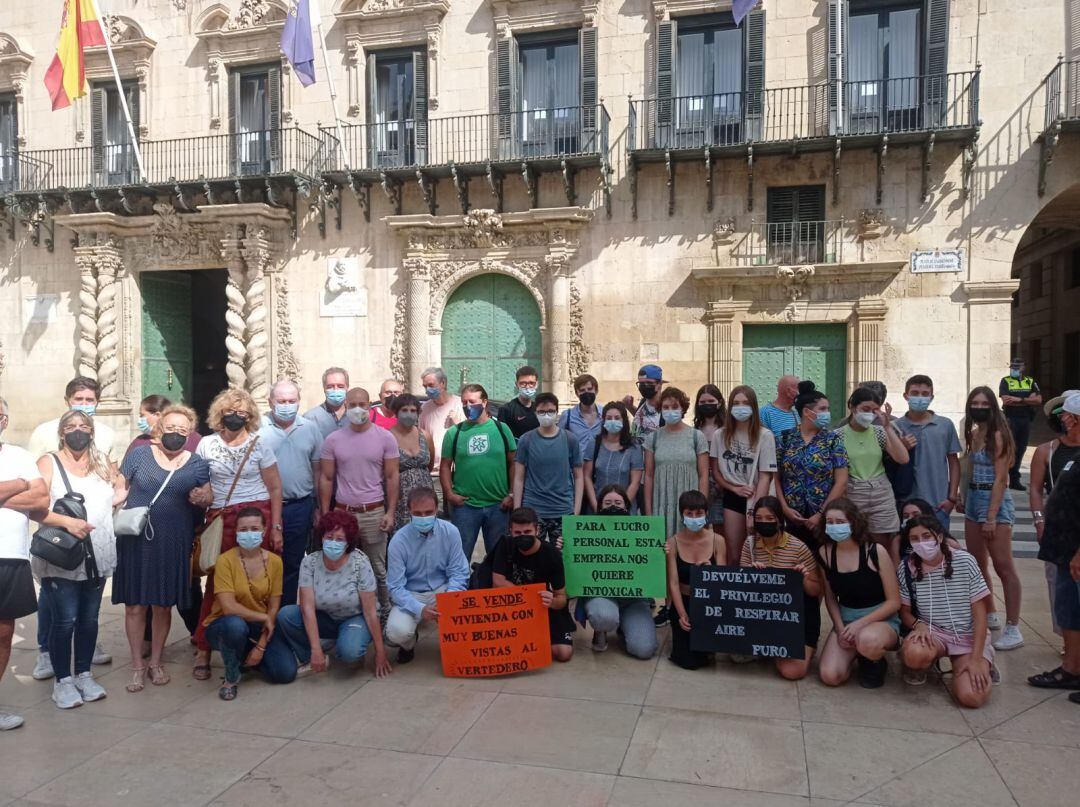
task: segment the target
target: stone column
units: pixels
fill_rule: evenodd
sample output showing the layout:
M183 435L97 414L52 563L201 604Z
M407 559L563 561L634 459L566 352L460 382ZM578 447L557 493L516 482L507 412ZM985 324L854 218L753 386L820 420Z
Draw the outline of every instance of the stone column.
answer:
M420 375L428 365L428 340L431 309L431 267L425 259L413 257L405 259L403 263L408 279L406 308L407 326L406 364L407 372L406 386L419 383Z
M255 235L244 238L241 251L245 267L244 306L243 313L245 332L245 356L244 369L247 389L261 406L266 405L269 393L270 368L268 331L269 315L267 304L267 283L266 272L270 258L269 243L263 232L259 231Z
M122 273L123 263L116 241L110 237L100 240L96 248L98 311L97 377L100 388L100 399L107 401L117 401L122 398L119 381L120 359L120 348L118 308L119 278Z
M968 371L963 388L967 390L986 381L1001 376L1001 367L1006 367L1011 356L1011 336L1012 297L1021 284L1019 278L1008 278L999 280L964 281L961 286L967 297L968 330L967 339Z
M888 310L885 300L879 297L860 299L854 306L854 352L856 359L854 370L854 378L848 381L853 384L871 380L881 380L883 366L885 317Z
M228 273L226 285L226 335L227 363L226 372L230 387L245 389L247 382L247 369L246 326L244 316L246 304L244 291L245 287L245 266L242 250L242 239L235 237L222 239L222 252Z
M570 262L566 255L556 253L548 256L546 260L550 276L550 293L547 311L547 325L548 345L551 362L548 378L548 386L561 401L568 401L572 396L570 372L570 323L571 293Z
M80 274L77 363L78 375L93 378L97 378L98 304L97 295L98 291L96 265L95 245L85 246L81 245L75 248L75 261Z
M739 305L731 301L713 301L708 304L703 320L708 329L708 380L726 392L741 383L741 355L739 347L740 340L736 339L735 328L735 316L740 310Z

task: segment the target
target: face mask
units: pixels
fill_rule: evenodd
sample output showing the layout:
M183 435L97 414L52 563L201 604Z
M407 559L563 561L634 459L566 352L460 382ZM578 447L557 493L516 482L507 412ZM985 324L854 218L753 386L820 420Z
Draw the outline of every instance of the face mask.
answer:
M441 391L439 387L425 387L425 394L428 400L432 400L438 397Z
M661 414L663 421L667 424L673 424L681 421L683 417L681 410L663 410Z
M538 389L535 387L530 388L524 387L517 387L518 395L523 398L530 400L534 399L538 393Z
M876 415L872 412L864 412L860 411L855 413L854 418L855 422L860 426L864 428L868 428L873 425L876 419Z
M325 394L326 402L335 407L339 407L345 401L346 395L346 390L340 389L326 389Z
M516 550L523 553L532 548L536 537L534 534L519 534L512 536L513 545Z
M290 422L294 421L298 413L299 404L275 404L273 410L275 418L280 421L286 422Z
M920 541L918 542L911 542L912 551L916 553L922 560L929 562L936 560L941 555L941 550L939 544L935 541Z
M251 550L260 547L263 539L263 535L261 531L237 531L236 536L237 544L242 548L246 550Z
M713 417L719 412L719 408L718 404L699 404L696 409L697 413L698 414L704 417Z
M750 419L752 415L752 407L748 405L737 405L731 407L730 411L733 418L739 422L744 422Z
M162 447L167 451L172 452L181 450L187 442L187 436L176 432L167 432L162 435L161 440Z
M760 522L754 521L754 529L757 535L767 538L771 538L777 535L779 531L779 524L776 522Z
M705 527L707 520L705 516L696 517L684 516L683 518L683 522L687 529L693 532L701 531Z
M847 540L851 537L851 525L848 523L828 523L825 528L827 536L832 540L836 542L841 542Z
M989 421L991 415L991 411L989 407L979 407L970 409L970 416L973 421L977 423L984 423Z
M596 398L596 393L592 392L584 392L579 395L579 401L583 406L590 407L594 405Z
M74 431L65 434L63 438L65 445L73 451L84 451L90 444L92 438L90 432L78 431Z
M831 413L827 411L817 413L814 421L818 428L823 430L828 429L831 424Z
M231 431L238 431L244 427L247 423L247 418L237 414L231 414L223 417L222 422L225 429Z
M1020 379L1021 375L1020 371L1016 369L1010 369L1010 377L1016 379Z
M549 428L555 425L557 418L557 413L544 412L546 413L538 413L537 418L541 427Z
M79 412L91 417L96 413L96 404L75 404L71 406L72 410Z
M470 421L475 421L483 414L484 408L484 404L468 404L463 407L466 418Z
M612 505L601 509L599 514L604 515L615 515L613 516L624 515L628 512L626 509L620 505Z
M651 399L656 393L656 385L652 383L639 382L636 387L644 399Z
M347 542L343 540L331 539L324 539L322 546L323 555L331 561L337 561L343 556L347 548Z
M140 433L145 434L149 434L151 430L151 427L148 421L145 417L140 416L137 420L137 429Z
M410 428L417 425L418 421L418 417L417 413L409 411L404 412L400 412L397 417L398 422L405 427Z
M422 534L430 533L434 528L436 520L436 516L417 516L413 515L410 520L412 525Z
M918 412L923 412L928 410L932 401L932 397L928 396L909 396L908 401L909 408L913 411Z
M609 419L604 421L603 424L604 429L609 433L614 434L620 433L624 427L621 418L617 420Z
M349 408L346 413L349 422L355 425L363 425L369 422L369 414L366 408L357 406Z

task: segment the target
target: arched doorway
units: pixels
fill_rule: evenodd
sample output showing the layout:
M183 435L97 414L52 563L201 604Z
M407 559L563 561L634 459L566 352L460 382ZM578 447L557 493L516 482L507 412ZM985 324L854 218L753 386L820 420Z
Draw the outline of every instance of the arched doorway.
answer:
M442 364L448 376L450 389L455 390L465 383L478 383L483 385L492 399L505 400L513 394L516 368L526 364L541 368L542 352L541 319L539 307L528 289L515 279L502 274L490 273L472 278L461 284L452 294L445 306L442 317Z

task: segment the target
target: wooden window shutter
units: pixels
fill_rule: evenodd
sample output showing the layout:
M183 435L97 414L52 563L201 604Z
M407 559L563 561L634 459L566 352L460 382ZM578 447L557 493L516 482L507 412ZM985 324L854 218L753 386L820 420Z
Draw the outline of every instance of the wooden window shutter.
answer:
M366 104L367 113L366 122L366 160L363 167L374 167L379 165L378 158L378 150L379 142L385 138L385 133L380 126L377 119L378 88L377 75L377 55L373 52L367 52L365 62L366 90L367 95Z
M496 45L495 63L497 95L497 124L498 156L503 159L511 159L514 155L515 132L519 128L516 124L516 110L518 56L516 40L512 36L497 40Z
M269 113L266 123L268 131L267 137L269 146L268 155L270 165L269 170L275 173L285 170L282 164L282 140L283 134L281 124L282 86L282 72L280 63L268 67L266 75Z
M765 10L758 8L748 14L745 20L746 83L746 109L748 130L745 135L746 140L760 139L761 127L764 106L765 68Z
M802 222L816 222L825 220L825 186L807 186L796 189L796 220Z
M95 184L104 181L105 163L106 131L107 110L108 104L106 87L101 86L93 86L90 91L91 101L90 109L91 125L92 168Z
M827 61L828 94L830 123L829 130L831 134L842 133L845 127L845 117L843 84L846 74L845 56L848 24L848 0L829 0L828 10Z
M426 49L421 49L412 53L413 81L413 108L411 114L414 122L415 152L415 160L418 165L427 165L428 131L428 62Z
M943 124L948 104L947 75L947 59L949 24L949 0L925 0L926 4L924 73L926 85L924 89L925 117L924 126L932 128Z
M596 135L599 111L597 51L597 30L594 26L579 30L579 48L581 88L580 93L582 132L580 151L597 150Z
M789 223L795 220L797 188L783 187L781 188L769 188L767 194L767 222L772 223Z
M677 22L673 20L659 23L657 37L657 92L656 125L660 129L659 136L661 146L665 144L669 135L668 128L673 124L673 113L675 85L675 53L677 45Z

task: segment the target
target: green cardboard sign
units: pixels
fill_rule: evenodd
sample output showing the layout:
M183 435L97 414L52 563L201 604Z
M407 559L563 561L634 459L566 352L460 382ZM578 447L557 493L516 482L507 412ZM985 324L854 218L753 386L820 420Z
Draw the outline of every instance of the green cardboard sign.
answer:
M665 598L666 592L665 519L660 516L563 516L563 559L568 597Z

